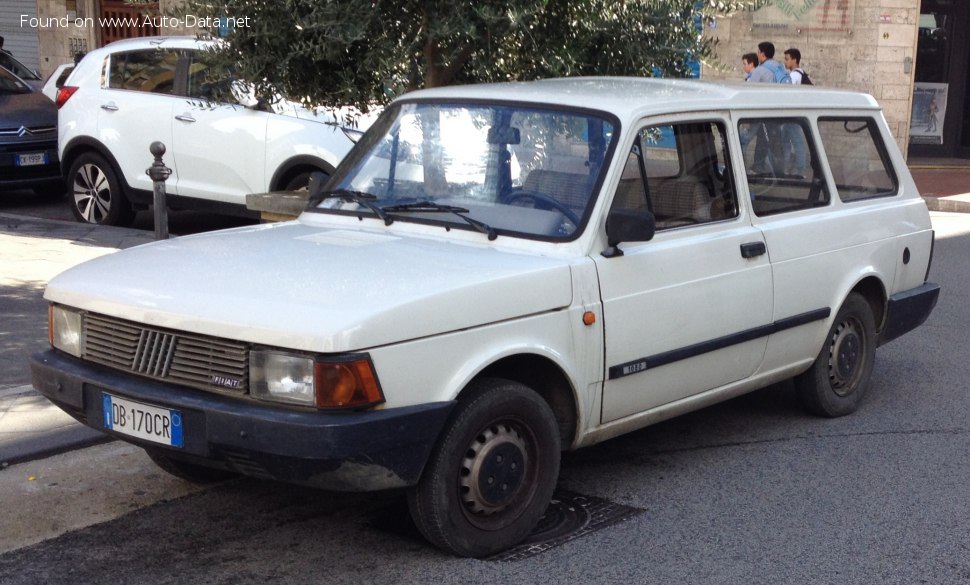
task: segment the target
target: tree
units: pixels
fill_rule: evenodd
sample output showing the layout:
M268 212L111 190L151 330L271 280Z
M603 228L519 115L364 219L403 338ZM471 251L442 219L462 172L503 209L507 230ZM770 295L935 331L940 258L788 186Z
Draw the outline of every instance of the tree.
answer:
M716 39L701 34L698 27L717 16L763 5L767 0L400 0L224 0L221 6L205 0L187 0L179 12L201 18L225 18L236 24L212 59L224 65L231 64L237 75L256 84L257 94L267 96L277 92L310 105L355 105L366 111L370 104L380 104L413 89L463 83L522 80L579 75L688 76L690 60L715 62Z

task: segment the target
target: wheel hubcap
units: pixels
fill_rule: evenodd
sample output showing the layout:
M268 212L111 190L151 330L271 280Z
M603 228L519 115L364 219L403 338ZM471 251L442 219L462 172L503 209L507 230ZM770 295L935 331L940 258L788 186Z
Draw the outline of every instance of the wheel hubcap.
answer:
M525 442L512 426L507 424L498 424L489 427L479 434L470 446L462 463L461 474L462 500L468 510L475 514L490 515L505 509L513 502L523 486L525 474L529 461Z
M842 397L852 391L862 363L865 350L860 332L862 326L853 320L841 323L835 330L832 341L829 364L829 375L831 386Z
M104 172L97 166L93 164L85 164L79 168L74 178L73 191L74 202L84 220L93 223L99 223L103 221L109 212L111 203L111 196L110 185Z

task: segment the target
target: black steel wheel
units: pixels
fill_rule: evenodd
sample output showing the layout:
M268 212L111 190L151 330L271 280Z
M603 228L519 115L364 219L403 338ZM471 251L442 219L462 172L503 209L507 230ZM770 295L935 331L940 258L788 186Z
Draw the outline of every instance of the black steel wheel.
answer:
M72 212L78 221L97 224L120 226L129 226L135 217L135 212L126 197L112 165L100 155L92 152L87 152L77 157L72 164L68 173L69 192L71 193Z
M812 412L821 416L833 417L844 416L855 411L867 389L874 362L876 345L875 324L872 308L863 296L852 292L839 310L829 332L822 350L809 370L795 378L795 386L800 400Z
M476 382L462 397L451 416L417 486L408 491L409 509L418 529L431 543L457 556L481 557L493 554L522 542L536 525L550 502L559 472L560 448L558 424L548 404L536 393L522 384L502 379L484 379Z

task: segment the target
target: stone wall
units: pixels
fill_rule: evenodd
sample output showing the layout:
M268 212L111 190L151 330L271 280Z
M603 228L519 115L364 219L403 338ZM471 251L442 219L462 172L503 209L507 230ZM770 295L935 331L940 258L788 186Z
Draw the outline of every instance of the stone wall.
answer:
M892 132L905 155L908 145L920 0L775 0L772 6L740 13L719 20L704 33L718 39L719 64L704 64L701 74L703 79L743 80L744 76L740 63L742 53L755 52L759 41L771 41L777 48L776 58L781 62L785 48L796 47L802 52L802 66L817 85L863 91L873 95L882 107Z

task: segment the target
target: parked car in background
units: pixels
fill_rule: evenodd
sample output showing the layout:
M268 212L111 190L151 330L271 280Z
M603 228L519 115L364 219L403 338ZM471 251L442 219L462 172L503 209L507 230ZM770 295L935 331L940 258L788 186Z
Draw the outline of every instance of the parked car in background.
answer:
M32 188L38 195L52 197L65 194L57 152L57 111L55 105L40 92L6 69L0 67L0 189Z
M152 184L145 171L153 161L148 145L159 140L167 147L164 162L173 171L166 184L169 206L250 215L245 206L246 194L299 188L308 184L310 173L330 174L353 145L332 115L306 110L286 101L270 105L246 99L228 72L212 72L201 55L216 42L190 37L151 37L118 41L86 54L57 95L60 126L59 151L75 217L80 221L117 225L129 224L136 209L151 204ZM236 95L240 100L216 101L220 95Z
M43 86L43 82L36 71L28 67L18 60L12 55L4 51L0 51L0 68L4 68L14 74L34 89L40 90Z
M544 514L557 482L561 451L584 447L790 378L808 411L826 417L846 416L864 403L878 347L921 325L935 307L940 286L927 281L934 240L930 217L875 99L855 92L776 84L723 85L685 80L580 78L430 89L403 96L382 113L297 221L178 238L104 256L57 276L48 284L52 349L32 357L33 382L39 391L85 424L145 448L160 468L195 481L235 472L341 490L405 489L414 524L429 541L456 555L489 556L524 539ZM892 392L891 380L881 375L880 391Z
M52 102L56 102L57 92L62 87L75 67L74 63L60 64L47 79L43 86L42 91Z

